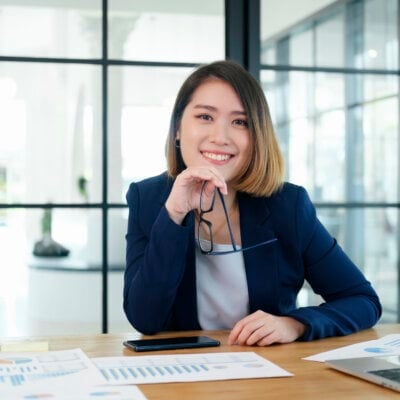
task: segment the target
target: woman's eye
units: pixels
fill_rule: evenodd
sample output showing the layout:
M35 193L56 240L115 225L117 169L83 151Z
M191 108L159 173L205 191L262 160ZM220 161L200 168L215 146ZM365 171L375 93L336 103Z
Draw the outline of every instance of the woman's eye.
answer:
M247 120L237 119L239 120L235 120L234 123L234 124L242 127L246 127L246 128L248 127L248 123Z
M207 121L211 121L212 119L212 117L210 115L206 114L201 114L197 116L197 118Z

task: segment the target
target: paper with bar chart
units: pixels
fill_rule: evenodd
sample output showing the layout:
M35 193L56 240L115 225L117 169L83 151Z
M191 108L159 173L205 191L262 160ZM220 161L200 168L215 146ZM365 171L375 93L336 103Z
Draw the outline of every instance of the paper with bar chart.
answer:
M400 334L390 334L375 340L362 342L328 351L309 356L304 358L306 360L323 362L332 359L344 359L353 358L370 357L380 355L400 355Z
M80 348L71 350L27 353L0 353L0 390L7 388L36 387L44 384L55 385L58 383L63 386L70 385L81 385L83 381L87 385L94 385L107 383L104 378L90 360Z
M184 354L125 357L115 357L93 358L92 360L109 384L136 384L178 382L201 381L254 378L283 377L292 376L292 374L253 352L230 352L224 353Z

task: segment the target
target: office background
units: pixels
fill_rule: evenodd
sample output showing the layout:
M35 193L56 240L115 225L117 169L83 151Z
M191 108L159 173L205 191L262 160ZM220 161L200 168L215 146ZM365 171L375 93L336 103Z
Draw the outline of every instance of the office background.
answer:
M159 173L165 169L164 146L170 112L178 88L188 74L199 64L227 57L239 61L259 79L266 93L279 141L285 157L288 180L306 187L317 208L319 217L377 289L384 306L383 322L398 322L400 317L398 216L399 212L399 61L399 0L168 0L0 0L0 335L115 332L131 330L122 312L122 292L127 214L124 195L130 182ZM39 257L31 254L36 242L50 237L69 251L67 257ZM305 285L299 297L299 305L316 304L319 300Z

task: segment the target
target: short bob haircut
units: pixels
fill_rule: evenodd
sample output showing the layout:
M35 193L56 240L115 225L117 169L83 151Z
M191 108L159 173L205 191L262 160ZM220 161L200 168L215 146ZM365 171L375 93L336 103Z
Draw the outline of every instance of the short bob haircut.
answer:
M250 152L249 160L232 184L234 189L258 197L271 195L280 189L283 183L284 167L283 158L279 148L272 123L268 106L263 90L257 81L240 65L232 61L218 61L201 66L196 70L185 80L178 93L171 116L169 132L166 144L166 153L168 173L173 179L186 168L179 147L176 142L176 137L184 110L190 101L196 89L207 80L216 79L223 81L230 85L237 94L243 106L247 116L252 148Z

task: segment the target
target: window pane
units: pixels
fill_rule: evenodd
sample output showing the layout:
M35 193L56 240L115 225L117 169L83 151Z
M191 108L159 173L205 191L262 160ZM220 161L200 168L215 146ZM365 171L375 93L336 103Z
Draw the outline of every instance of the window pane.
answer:
M190 70L186 68L119 67L111 67L110 71L109 86L109 130L110 134L109 147L109 202L125 202L125 195L130 183L151 176L158 174L166 170L165 149L165 144L169 127L170 114L179 88L185 78L189 74Z
M345 197L345 174L347 163L345 155L346 144L345 139L345 116L342 110L323 113L316 119L314 147L315 155L315 163L311 170L315 177L314 184L314 190L315 200L334 201L342 201ZM295 163L292 163L292 168L295 169Z
M398 69L398 47L397 0L368 0L341 2L328 0L310 1L283 0L278 2L271 0L261 0L261 59L264 64L275 63L282 65L334 67L347 67L377 69ZM271 54L275 50L275 60L271 59Z
M275 46L271 45L272 46L266 46L266 47L262 49L262 62L266 64L275 64L277 63L276 58L276 50Z
M399 172L398 153L398 131L399 127L398 118L398 113L399 105L397 96L395 97L386 99L366 104L364 108L364 133L365 137L364 154L365 171L364 176L365 200L369 201L390 202L398 200L398 176Z
M101 0L86 0L77 2L71 7L71 1L65 0L51 1L37 0L33 2L16 2L12 0L0 0L0 55L13 56L24 56L74 58L101 58L101 42L102 38L101 31Z
M316 65L320 66L339 67L343 66L345 63L345 51L344 46L345 42L344 37L345 30L344 21L344 9L340 6L339 11L329 15L317 23L315 32L316 38Z
M109 259L108 290L108 308L109 332L130 332L134 330L128 321L123 310L123 282L125 267L125 251L126 247L125 236L127 227L128 215L128 208L114 209L109 211L108 227L109 255Z
M101 197L101 101L99 97L101 81L101 70L96 66L2 62L0 66L0 143L0 163L2 195L8 203L82 202L91 201L98 202Z
M390 96L392 97L396 97L398 93L399 78L395 75L365 75L363 83L363 95L365 101L384 99ZM388 110L387 114L391 115Z
M367 75L320 73L262 71L261 80L268 101L271 106L271 113L277 135L287 166L287 179L306 187L315 201L355 201L396 202L398 198L398 99L396 94L398 89L398 78L379 75Z
M365 68L378 69L378 68L387 69L398 69L398 40L397 7L397 0L366 0L364 13L365 23L365 29L364 62Z
M289 46L289 51L290 65L312 66L314 65L313 46L313 31L309 28L299 33L295 33L290 37ZM278 60L278 63L281 64L281 60Z
M109 23L109 58L119 59L178 62L205 62L224 58L225 51L224 34L224 0L204 0L200 2L196 0L178 0L170 1L158 0L150 1L133 0L122 2L110 2Z
M98 333L101 329L101 233L101 222L100 211L84 209L53 209L49 223L49 215L42 210L2 210L0 229L0 264L8 267L0 272L0 336L16 336L79 333ZM68 251L68 256L44 256L44 254L54 254L53 250L61 247ZM49 243L49 237L58 244ZM51 236L47 233L51 225ZM33 254L34 246L38 255Z
M363 209L359 208L351 209L325 209L319 208L318 213L321 220L333 236L336 237L348 255L364 273L377 291L383 305L383 315L380 322L392 323L396 322L398 317L397 305L399 300L399 290L397 284L399 275L397 239L398 231L398 211L394 209Z
M307 66L313 65L315 61L312 55L315 50L313 47L313 32L308 30L319 14L324 9L336 1L334 0L303 1L293 0L281 0L278 2L274 0L261 0L261 15L260 19L261 37L261 48L262 52L261 57L262 63L268 64L266 51L270 46L276 46L278 42L286 38L289 42L290 54L287 55L286 61L279 57L275 58L276 64L304 65Z
M325 73L315 73L315 108L316 112L322 112L331 111L339 109L343 109L345 104L345 76L341 74Z

